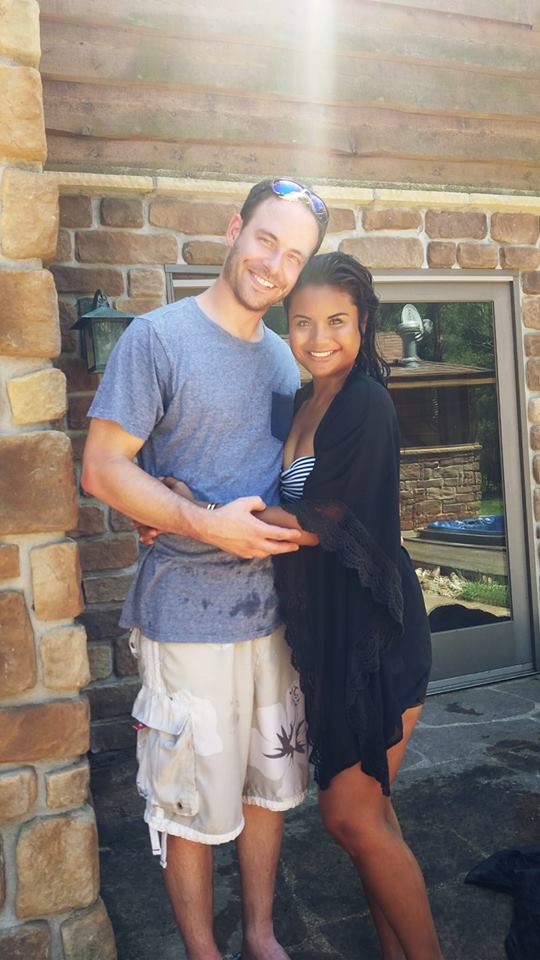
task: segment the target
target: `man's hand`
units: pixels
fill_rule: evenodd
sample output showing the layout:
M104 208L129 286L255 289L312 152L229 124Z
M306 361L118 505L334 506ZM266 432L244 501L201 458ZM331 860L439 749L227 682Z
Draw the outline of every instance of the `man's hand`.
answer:
M115 422L93 418L91 422L85 450L81 483L83 489L141 524L146 524L150 529L175 535L193 538L246 559L257 558L296 550L299 532L263 522L252 515L251 511L263 510L265 506L260 497L244 498L210 512L183 496L178 496L155 478L144 472L133 460L143 445L142 439L128 433Z
M261 497L244 497L233 501L215 510L204 514L205 526L205 541L235 556L246 559L258 559L277 554L293 552L298 550L301 534L299 530L286 528L265 523L257 518L254 514L265 509L265 505Z
M204 541L234 555L246 559L261 558L281 553L293 552L298 549L302 534L300 530L291 529L261 521L253 514L265 510L265 503L258 497L238 499L207 513L201 507L201 525L205 527ZM155 539L164 531L141 524L133 523L141 541L145 546L153 546ZM187 485L171 477L159 478L163 484L178 495L193 500L193 495Z

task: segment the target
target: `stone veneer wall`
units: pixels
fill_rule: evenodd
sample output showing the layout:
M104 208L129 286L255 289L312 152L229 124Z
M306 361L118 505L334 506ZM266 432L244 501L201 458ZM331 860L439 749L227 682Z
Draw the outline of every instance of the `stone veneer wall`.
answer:
M472 445L456 450L438 450L406 449L401 453L401 527L403 531L417 529L436 519L458 519L478 515L481 501L480 445Z
M226 250L222 237L230 215L239 207L247 185L145 178L50 173L61 181L59 246L51 266L59 296L64 348L58 366L67 375L69 404L66 429L73 442L76 461L80 460L87 424L85 416L97 381L85 369L78 357L78 344L69 328L76 318L75 299L102 287L119 308L141 313L165 302L164 263L221 264ZM540 452L540 199L439 195L410 191L329 188L332 221L322 250L340 249L353 254L373 269L449 268L471 270L503 268L520 271L525 352L527 357L527 384L530 390L531 448ZM80 618L87 628L92 679L88 692L92 708L92 748L97 751L127 746L134 740L128 713L137 687L136 670L124 635L117 625L119 610L134 568L138 546L126 520L93 499L81 498L79 529L71 534L79 539L86 611ZM406 454L403 480L405 529L413 526L411 500L418 497L418 484L427 491L436 489L430 474L441 467L440 458L416 458L414 467ZM451 501L457 505L466 494L468 499L459 515L476 510L477 464L448 463L447 495L455 488L450 476L457 468L461 485L473 475L470 485ZM425 493L426 513L430 520L441 514L441 501ZM540 484L540 454L531 461L536 482ZM535 491L535 516L540 521L540 486Z
M66 376L51 364L60 351L57 298L52 275L41 266L56 250L58 224L58 190L41 172L46 153L39 62L39 4L33 0L3 0L0 9L0 417L0 960L112 960L116 955L112 930L99 893L98 851L94 813L89 801L89 766L85 757L89 736L88 702L78 692L89 680L85 629L72 621L83 609L77 544L64 533L76 524L77 510L70 441L54 424L66 412Z

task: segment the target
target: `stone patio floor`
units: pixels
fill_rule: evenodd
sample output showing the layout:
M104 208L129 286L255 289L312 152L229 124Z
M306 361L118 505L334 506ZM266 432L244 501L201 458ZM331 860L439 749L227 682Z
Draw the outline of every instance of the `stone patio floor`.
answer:
M422 865L446 960L505 960L504 939L511 920L511 900L503 894L463 885L463 877L470 868L497 850L540 842L540 677L531 677L430 697L411 743L394 792L395 805L405 836ZM277 933L293 960L340 958L344 960L377 960L379 955L368 912L353 867L345 855L323 831L319 823L315 790L305 804L288 814L277 887L275 912ZM116 932L119 960L183 960L185 955L163 887L161 869L150 851L147 829L141 818L141 801L134 788L135 761L131 752L94 756L92 785L100 838L102 893ZM240 949L240 911L238 875L233 843L216 849L216 936L225 956Z

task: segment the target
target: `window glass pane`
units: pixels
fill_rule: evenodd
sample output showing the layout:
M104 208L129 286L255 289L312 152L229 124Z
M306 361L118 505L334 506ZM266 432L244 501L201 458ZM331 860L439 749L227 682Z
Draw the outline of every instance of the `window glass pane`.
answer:
M266 325L280 335L283 336L288 334L288 329L286 313L282 304L281 303L269 308L263 318Z
M403 537L419 575L433 630L451 630L508 619L512 616L507 557L494 334L493 303L451 303L383 304L380 348L391 366L390 388L400 423L402 450L401 509Z

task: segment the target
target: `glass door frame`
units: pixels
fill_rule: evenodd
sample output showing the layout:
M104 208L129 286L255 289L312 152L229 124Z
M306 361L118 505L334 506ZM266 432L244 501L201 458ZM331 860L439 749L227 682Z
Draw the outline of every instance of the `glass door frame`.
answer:
M433 638L441 671L445 678L431 680L429 692L434 693L489 683L498 680L535 673L540 666L540 639L539 600L537 586L535 523L532 504L532 473L530 465L525 368L519 300L519 275L508 271L404 270L379 271L373 270L375 289L383 302L494 302L494 338L499 414L499 428L508 540L509 575L511 591L513 618L510 622L436 633ZM474 631L475 656L481 661L483 651L496 659L498 649L503 660L511 644L515 644L517 653L514 664L480 670L471 669L462 674L450 676L452 662L462 649L467 660L467 633ZM513 449L504 451L505 444ZM507 382L511 374L512 383Z

